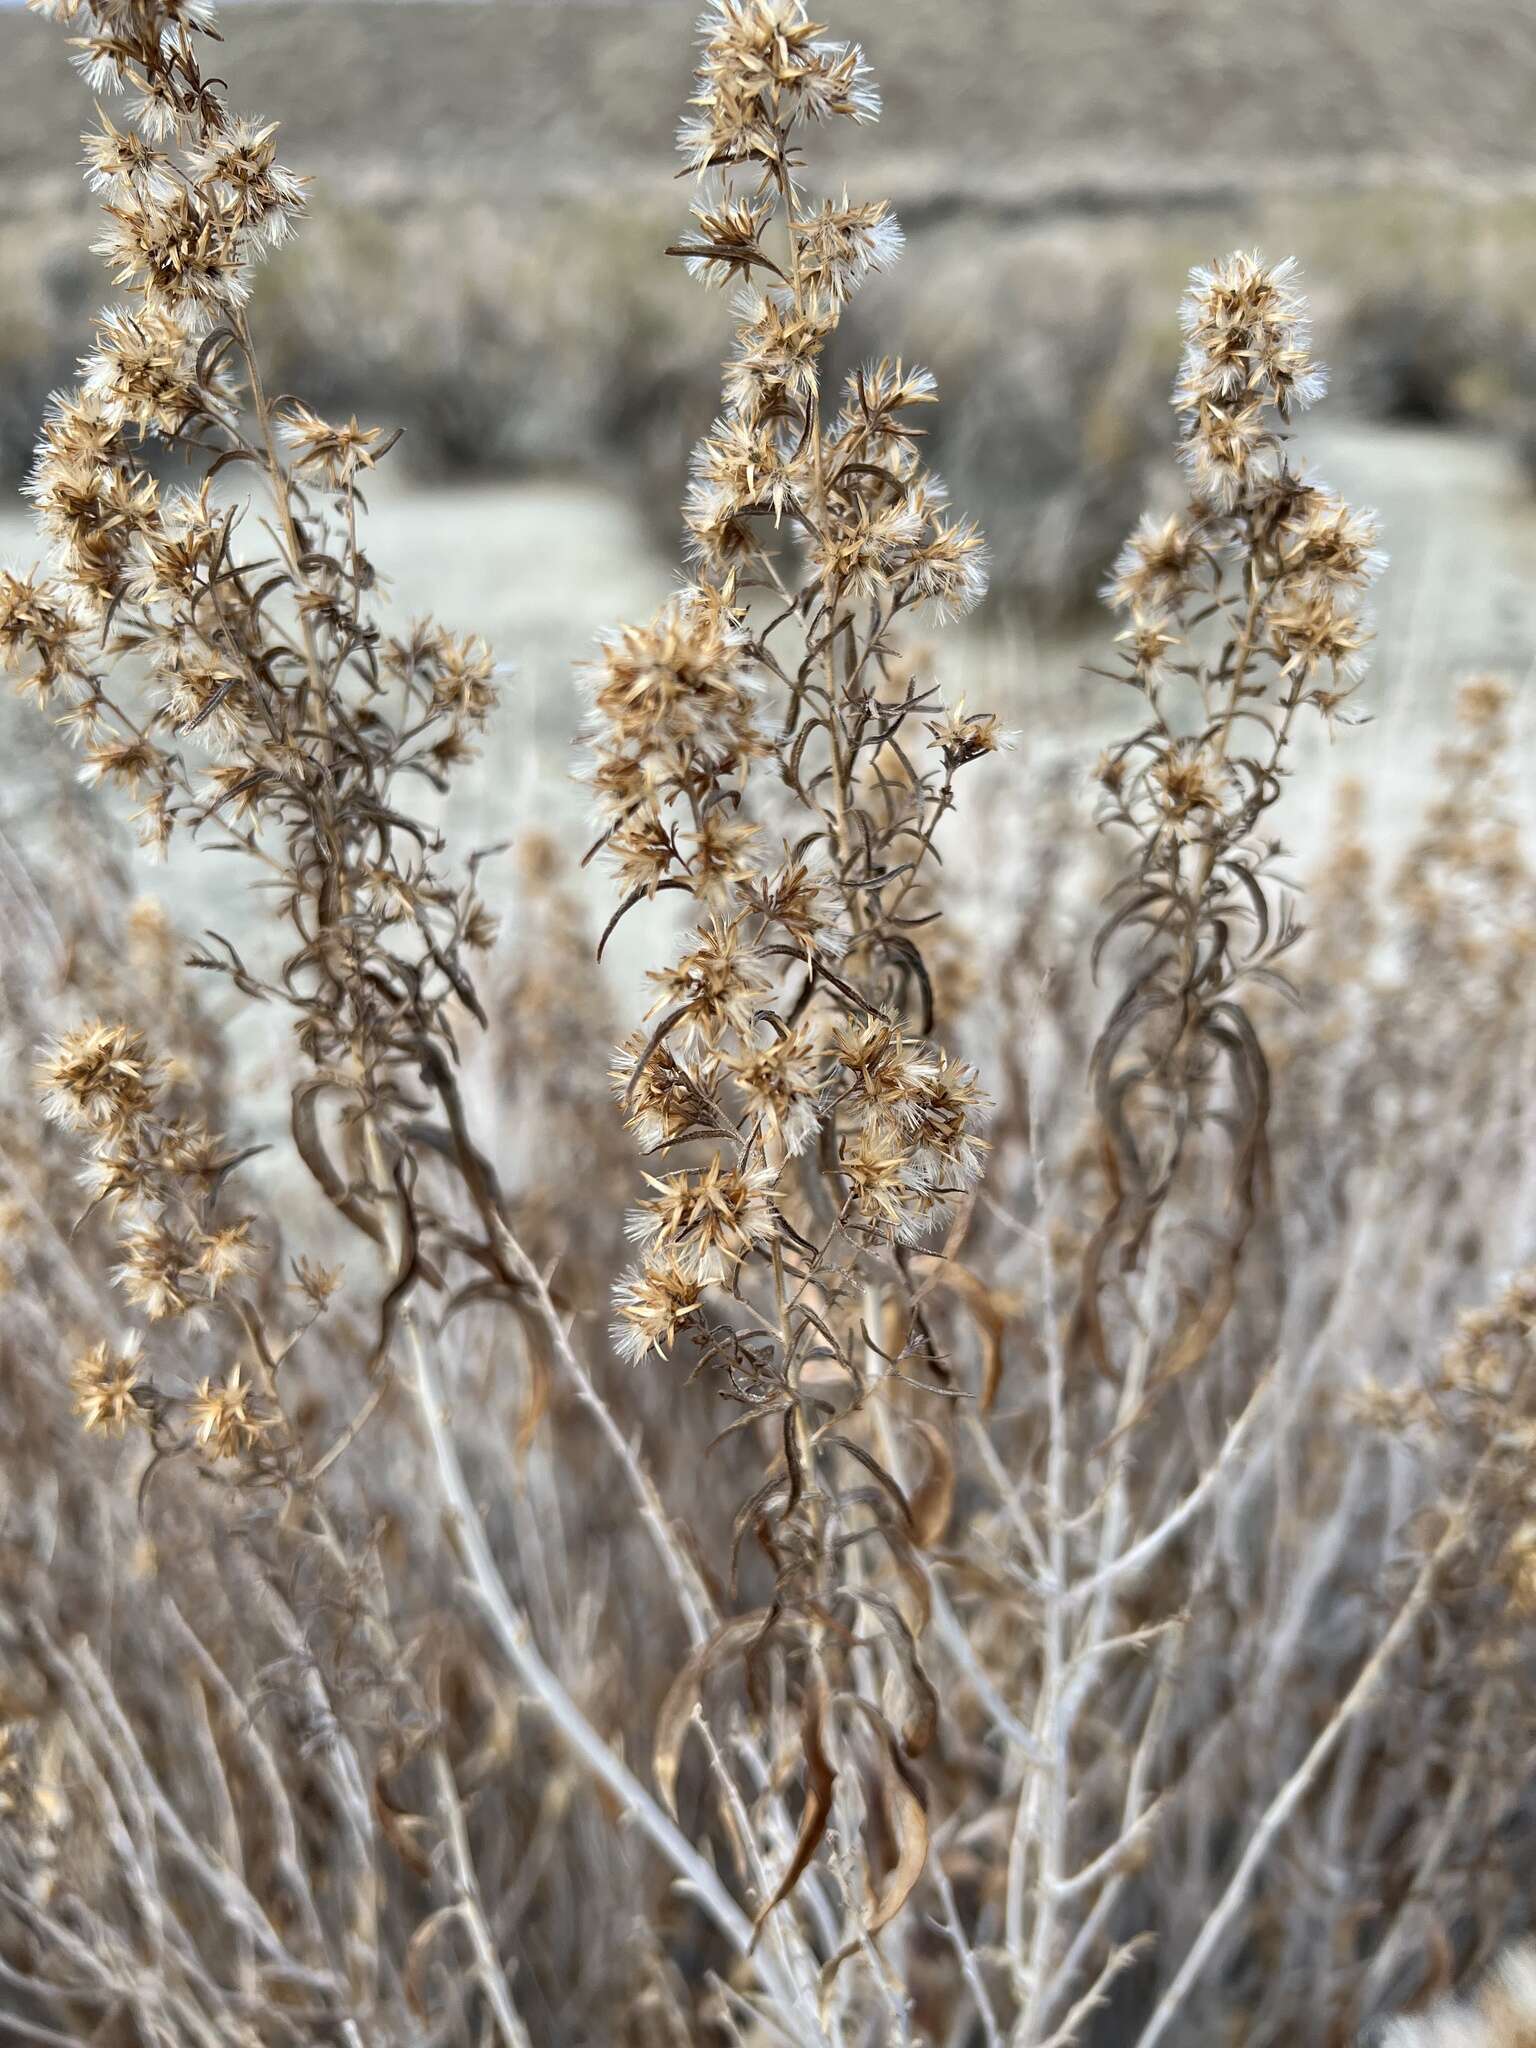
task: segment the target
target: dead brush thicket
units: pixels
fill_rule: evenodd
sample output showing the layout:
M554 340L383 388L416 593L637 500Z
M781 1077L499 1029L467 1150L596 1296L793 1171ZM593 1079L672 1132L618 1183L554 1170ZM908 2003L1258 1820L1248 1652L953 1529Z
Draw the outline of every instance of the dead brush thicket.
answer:
M931 377L889 358L827 390L820 362L847 298L901 243L886 206L813 197L804 162L821 121L876 116L867 65L786 0L715 0L681 144L702 190L676 256L735 295L736 340L685 508L692 582L591 662L589 770L620 917L653 920L655 1006L617 1052L566 855L540 842L456 869L411 796L446 789L495 709L501 675L483 644L428 623L384 633L361 490L386 440L266 391L245 310L248 270L304 209L269 128L233 115L207 53L212 20L180 0L56 0L92 89L127 100L86 142L123 306L103 315L79 384L52 405L31 488L51 561L0 580L5 665L80 748L87 779L129 794L150 848L186 834L248 864L267 917L184 948L95 853L90 798L65 802L50 881L0 846L6 964L0 1671L0 2007L16 2040L112 2044L591 2042L1341 2042L1480 1966L1529 1922L1535 1289L1531 977L1536 900L1505 775L1507 694L1470 683L1438 803L1397 878L1379 878L1351 817L1322 869L1305 950L1271 834L1300 728L1351 721L1377 537L1292 452L1293 423L1321 387L1290 269L1238 255L1193 279L1176 404L1189 501L1131 536L1108 591L1130 715L1098 766L1101 817L1002 748L996 717L943 702L901 619L964 610L982 594L982 546L921 460ZM253 1156L219 1007L259 1006L291 1046L288 1159ZM992 873L979 905L940 883L946 819L973 783ZM499 891L518 892L519 946L495 956Z

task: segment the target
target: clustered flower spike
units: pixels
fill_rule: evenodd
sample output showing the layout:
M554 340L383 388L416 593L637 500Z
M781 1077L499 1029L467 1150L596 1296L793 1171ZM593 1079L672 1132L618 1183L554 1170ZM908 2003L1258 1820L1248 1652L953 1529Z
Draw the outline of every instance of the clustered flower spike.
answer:
M697 90L678 132L678 147L688 163L697 170L754 163L770 175L786 164L789 138L796 125L838 117L869 123L879 118L880 100L859 47L826 41L823 27L809 19L800 0L714 0L698 23L704 49L696 75Z
M679 137L683 153L707 181L694 208L694 233L674 250L706 284L737 284L735 349L725 379L725 411L695 451L685 517L690 552L704 573L718 580L756 557L759 524L793 521L817 539L810 560L827 574L851 572L859 594L921 604L941 620L970 610L986 591L986 551L974 524L948 516L944 487L917 462L915 410L935 397L930 373L882 360L850 375L835 420L812 437L804 432L807 408L821 397L822 353L846 303L868 275L889 268L903 252L902 230L888 202L805 201L797 187L791 140L798 125L827 118L876 120L880 108L858 48L829 42L797 0L720 0L699 24L705 44L692 111Z
M1312 357L1309 327L1292 260L1269 266L1257 254L1237 254L1193 273L1181 314L1186 350L1172 397L1180 425L1180 453L1192 484L1188 504L1170 516L1146 515L1124 545L1104 592L1105 601L1127 619L1119 638L1130 680L1153 690L1194 657L1191 620L1221 596L1224 577L1234 576L1253 615L1234 643L1239 696L1252 692L1258 667L1267 661L1278 674L1280 696L1311 704L1330 721L1340 712L1364 671L1372 634L1364 596L1385 565L1374 515L1354 509L1292 459L1287 430L1325 388L1325 373ZM1205 761L1200 771L1208 783L1229 781L1224 762Z
M229 1212L226 1186L237 1156L199 1120L176 1110L168 1063L153 1058L143 1034L120 1023L91 1022L62 1035L40 1059L36 1079L50 1116L90 1144L82 1181L92 1208L106 1211L121 1255L112 1275L126 1300L150 1324L172 1324L198 1335L225 1318L234 1341L249 1342L244 1287L259 1275L265 1260L252 1215ZM243 1457L259 1450L277 1431L278 1417L238 1358L219 1381L205 1376L194 1395L174 1395L154 1383L139 1333L118 1344L102 1338L77 1355L71 1374L75 1411L87 1432L122 1438L131 1426L165 1430L183 1413L194 1445L210 1458ZM338 1276L300 1264L299 1285L315 1316L323 1312Z
M888 905L878 875L910 868L900 835L919 841L948 803L951 776L1004 743L996 719L958 707L927 722L937 766L904 781L886 751L911 713L942 709L898 677L887 630L904 610L946 619L971 608L986 588L984 544L921 461L922 417L936 396L933 377L887 357L855 371L826 405L823 352L852 293L901 254L902 233L889 204L803 192L798 141L816 121L874 119L879 108L861 51L832 41L797 0L717 0L700 21L703 50L679 147L701 179L691 233L672 250L705 285L732 288L735 330L720 415L695 450L684 515L695 577L649 623L610 634L584 676L602 847L628 908L665 890L688 893L700 913L674 961L649 973L654 996L644 1029L622 1048L613 1079L631 1128L648 1153L693 1143L709 1150L703 1165L655 1177L631 1224L643 1261L618 1290L618 1342L635 1358L707 1331L709 1293L739 1293L773 1266L800 1268L810 1252L796 1166L820 1138L844 1243L891 1247L929 1233L981 1167L976 1083L901 1020L881 968L895 950L901 880ZM867 649L847 693L829 703L822 647L843 632ZM803 651L792 659L757 638L759 601L802 631ZM798 811L774 815L773 785L788 787ZM880 818L865 834L852 815L872 802Z
M199 362L205 336L239 315L248 297L252 265L290 233L305 204L303 182L277 160L274 126L233 114L200 65L200 44L213 25L212 9L178 0L31 0L36 10L75 29L76 61L94 92L126 97L128 125L121 128L106 111L84 139L86 180L103 200L104 228L97 246L127 302L106 309L74 390L55 395L28 487L46 531L60 549L65 583L89 611L104 616L131 591L166 536L159 487L137 452L144 437L197 439L229 432L233 394L217 360ZM51 663L39 647L22 675L45 693L61 680L89 693L95 680L88 669Z
M1183 310L1185 352L1173 393L1189 495L1177 511L1144 516L1124 545L1103 595L1120 620L1118 669L1106 672L1137 694L1136 729L1100 761L1103 822L1131 834L1140 851L1114 893L1099 948L1122 931L1137 934L1138 949L1097 1055L1109 1131L1125 1149L1123 1173L1156 1191L1171 1177L1146 1165L1153 1132L1175 1162L1193 1125L1223 1101L1240 1103L1253 1131L1234 1148L1244 1176L1257 1158L1269 1077L1256 1033L1242 1005L1248 981L1278 976L1280 958L1300 934L1287 889L1273 871L1279 845L1262 830L1292 767L1297 720L1313 711L1329 726L1356 721L1350 707L1372 639L1364 596L1383 565L1374 516L1352 508L1298 463L1289 446L1294 420L1323 390L1292 265L1241 253L1193 274ZM1251 1214L1252 1189L1244 1183L1233 1216Z
M352 1061L365 1028L349 1003L360 959L413 933L416 986L425 1005L462 997L458 950L488 945L495 925L474 891L442 878L431 842L405 828L390 785L407 772L439 786L467 758L498 697L499 672L486 644L425 621L386 639L370 611L378 579L358 537L358 487L393 442L355 419L333 424L297 398L269 400L245 312L251 273L303 215L305 182L280 162L276 126L235 111L205 64L213 12L187 0L33 0L73 31L78 62L94 91L119 101L84 138L86 180L103 202L102 252L116 285L75 384L51 398L28 486L51 558L47 570L0 570L0 664L81 750L81 779L131 798L142 844L160 854L175 832L211 828L273 861L290 880L300 951L288 962L284 993L306 996L305 1051ZM187 1296L172 1247L144 1245L144 1308L174 1314ZM340 863L350 946L333 943L338 902L319 881ZM231 1239L202 1273L214 1282L237 1275L243 1250ZM250 484L246 499L213 489L219 471Z
M1275 421L1284 424L1323 394L1326 379L1310 354L1310 333L1304 302L1294 287L1296 268L1293 258L1272 267L1256 255L1237 254L1209 268L1196 268L1180 314L1187 345L1173 400L1180 416L1184 453L1200 489L1215 502L1228 505L1245 484L1252 469L1272 462L1280 450Z

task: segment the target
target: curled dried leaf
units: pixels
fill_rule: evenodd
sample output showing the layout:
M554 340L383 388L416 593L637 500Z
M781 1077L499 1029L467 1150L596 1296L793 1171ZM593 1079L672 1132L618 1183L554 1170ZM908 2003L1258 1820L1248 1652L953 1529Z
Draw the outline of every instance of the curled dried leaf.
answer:
M826 1741L827 1702L824 1686L818 1681L807 1692L802 1719L802 1743L805 1771L806 1797L790 1862L777 1888L761 1909L754 1925L753 1946L769 1915L790 1896L808 1866L826 1830L830 1816L837 1773L829 1757Z

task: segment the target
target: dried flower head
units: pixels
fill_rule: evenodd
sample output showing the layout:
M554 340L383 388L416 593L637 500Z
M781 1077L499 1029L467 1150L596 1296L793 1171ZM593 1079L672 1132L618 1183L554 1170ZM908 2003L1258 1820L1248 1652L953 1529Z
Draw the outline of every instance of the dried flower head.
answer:
M301 474L313 474L332 490L343 490L359 472L373 467L376 449L383 438L380 428L362 428L354 416L342 425L330 425L300 400L292 401L280 420L283 437L295 452L295 469Z
M702 1305L703 1284L695 1267L663 1247L625 1277L616 1291L614 1341L621 1354L632 1363L640 1363L650 1352L669 1352L690 1320L696 1317Z
M256 1448L273 1427L273 1418L259 1412L253 1391L239 1365L232 1366L221 1385L210 1378L201 1379L196 1396L189 1405L189 1417L196 1442L214 1458L238 1457Z
M92 1346L78 1358L71 1372L74 1411L87 1431L121 1437L130 1423L146 1423L149 1415L140 1398L145 1388L140 1349L136 1339L116 1351L105 1339Z
M341 1287L345 1278L343 1268L324 1266L301 1254L293 1263L294 1291L301 1294L316 1313L323 1311Z
M149 1114L154 1106L153 1067L143 1035L126 1025L104 1023L96 1020L64 1035L45 1056L38 1067L38 1082L49 1117L74 1129L116 1134L129 1129Z

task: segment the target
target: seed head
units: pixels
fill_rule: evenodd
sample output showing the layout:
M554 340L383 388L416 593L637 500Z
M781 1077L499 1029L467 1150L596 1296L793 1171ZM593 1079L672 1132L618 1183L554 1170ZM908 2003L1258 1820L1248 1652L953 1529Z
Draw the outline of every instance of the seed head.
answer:
M617 1052L610 1079L615 1093L626 1106L626 1123L645 1151L656 1150L710 1125L711 1063L708 1058L696 1065L682 1060L665 1044L654 1048L642 1069L637 1065L647 1050L648 1035L640 1031L627 1039Z
M773 1033L765 1044L748 1043L725 1057L725 1067L743 1098L748 1113L756 1118L760 1137L784 1156L799 1154L818 1127L824 1086L822 1058L813 1028L802 1022L781 1034Z
M995 713L967 713L963 697L946 708L943 717L927 724L934 745L942 755L946 766L951 772L971 762L1010 748L1016 743L1016 735L1004 729Z
M231 1225L225 1226L203 1236L197 1248L197 1270L206 1278L210 1295L217 1296L233 1281L254 1272L259 1264L259 1248L251 1242L250 1233L254 1218L247 1217Z
M863 1124L852 1146L845 1146L840 1165L862 1223L880 1239L910 1244L922 1236L944 1207L922 1170L914 1147L896 1124L875 1119Z
M794 222L792 231L799 276L804 286L833 308L846 302L868 274L890 269L903 253L905 238L892 208L883 200L852 205L845 195L840 205L825 200L819 208Z
M198 1253L191 1237L159 1219L128 1230L121 1239L124 1260L113 1272L129 1301L142 1309L151 1321L173 1319L189 1314L201 1297L194 1278Z
M1213 814L1221 809L1226 778L1221 767L1208 750L1195 741L1184 740L1173 745L1151 765L1148 775L1151 793L1166 829L1182 839L1196 837Z
M753 693L743 655L747 635L703 591L687 589L668 601L648 627L623 627L603 641L600 657L585 673L598 735L606 748L638 764L653 756L655 772L663 779L678 772L698 748L729 755L759 745L752 728Z
M856 1114L891 1121L899 1120L937 1073L931 1049L903 1034L897 1025L882 1017L874 1016L838 1028L832 1035L831 1050L840 1068L848 1102Z
M310 1260L307 1256L301 1255L293 1262L294 1291L302 1294L316 1312L322 1312L345 1281L342 1267L327 1267Z
M149 308L182 320L190 331L201 331L218 319L240 309L248 295L247 269L234 221L226 216L215 199L178 185L167 196L142 195L134 188L106 207L107 225L103 238L93 247L112 266L115 282L141 293Z
M114 198L132 195L150 199L162 199L173 193L176 178L169 158L136 130L119 131L105 110L98 110L99 127L82 137L88 186Z
M811 861L786 849L783 860L775 870L758 876L741 887L742 902L777 926L789 942L808 956L818 953L835 958L844 948L843 907L829 876Z
M19 686L45 701L60 684L73 688L84 680L85 625L66 588L35 573L28 578L0 569L0 670L21 677Z
M880 99L858 48L822 41L823 29L808 18L800 0L712 0L698 27L705 47L695 76L696 90L678 134L678 148L695 170L757 161L771 167L784 160L789 133L797 121L845 117L862 123L878 119Z
M135 1339L117 1351L104 1339L83 1353L72 1368L73 1410L88 1432L122 1437L130 1423L147 1423L148 1415L138 1396L144 1385L139 1346Z
M243 118L224 124L187 153L188 168L198 185L211 195L223 218L257 241L273 247L288 239L305 207L305 182L276 161L277 123L262 124Z
M772 1200L776 1177L765 1168L746 1170L726 1165L718 1155L700 1172L645 1177L654 1193L640 1203L628 1222L629 1235L640 1243L669 1252L679 1266L695 1273L704 1285L724 1284L744 1258L772 1233L775 1221Z
M1151 513L1145 514L1117 557L1111 579L1103 591L1104 601L1113 608L1156 614L1175 611L1187 600L1210 561L1209 542L1202 526L1185 514L1160 520Z
M38 1081L49 1117L75 1130L116 1134L131 1129L154 1109L153 1068L143 1035L123 1024L106 1024L98 1020L65 1034L39 1064Z
M679 1025L686 1040L714 1047L728 1031L744 1037L750 1027L753 1013L763 993L773 985L767 964L747 933L745 915L726 919L711 917L697 930L697 943L669 968L647 972L660 993L649 1015L680 1005L686 1012Z
M241 1366L231 1366L221 1386L208 1377L200 1381L197 1396L189 1403L189 1417L196 1442L215 1458L235 1457L254 1448L273 1427L273 1418L261 1415L256 1408L254 1391L246 1381Z
M175 314L147 303L135 309L109 308L98 323L95 351L81 364L82 388L110 420L171 439L208 411L207 387L197 377L195 343Z
M702 1284L694 1267L683 1262L665 1245L651 1254L639 1267L631 1269L616 1289L617 1320L612 1332L617 1350L632 1363L638 1363L653 1351L659 1355L670 1351L690 1318L696 1315L702 1304Z
M281 436L295 452L294 466L297 473L317 476L330 490L342 490L351 484L359 471L373 467L376 449L383 435L379 428L362 428L354 415L341 426L329 424L301 401L292 401L282 417Z

